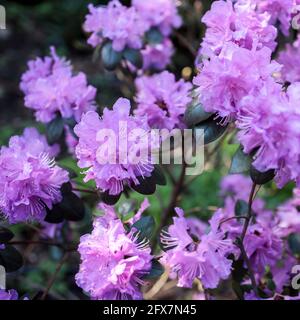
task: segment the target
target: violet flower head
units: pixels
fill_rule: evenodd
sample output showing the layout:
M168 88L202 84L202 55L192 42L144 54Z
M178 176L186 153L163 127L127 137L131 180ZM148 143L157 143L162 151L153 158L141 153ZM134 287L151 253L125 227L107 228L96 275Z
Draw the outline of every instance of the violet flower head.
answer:
M283 65L282 71L281 71L284 81L291 83L295 82L300 81L300 36L298 36L298 39L291 45L292 44L287 44L285 49L282 51L280 51L277 61L281 64Z
M95 47L103 43L103 41L107 39L112 41L113 49L117 51L121 51L127 47L136 49L140 49L142 46L142 42L144 34L149 27L148 21L144 21L137 11L135 7L128 7L124 6L117 0L111 0L107 6L94 7L91 3L88 8L90 12L86 17L84 25L84 30L92 35L88 39L89 44Z
M63 184L69 181L68 172L62 169L56 165L53 159L58 150L57 146L49 146L46 141L45 137L39 134L37 130L33 128L26 128L22 136L15 136L10 139L8 147L2 147L0 150L0 210L4 216L11 223L25 222L33 220L42 221L46 215L46 208L51 209L53 205L61 201L62 198L60 189Z
M170 39L166 38L161 42L162 43L152 45L150 44L146 45L146 46L141 52L143 56L143 69L146 70L151 69L158 70L162 70L166 68L170 63L171 62L171 58L174 52L174 48L172 43Z
M25 106L30 109L34 110L37 121L47 123L54 119L58 114L65 118L69 118L74 117L78 123L83 113L95 109L95 103L96 89L87 84L86 75L81 72L76 75L72 75L72 68L69 62L64 59L58 57L53 47L51 47L51 56L47 57L43 59L39 58L28 63L28 70L22 76L20 87L25 95Z
M150 248L146 242L138 242L138 236L133 232L126 232L122 223L116 216L113 208L103 205L105 216L95 219L92 233L81 237L78 251L81 256L81 263L79 271L76 276L76 281L77 285L90 295L92 299L105 300L138 300L142 299L142 294L139 287L145 282L141 278L149 273L152 265L151 260L153 259Z
M2 289L0 289L0 301L7 300L18 300L19 298L17 291L13 289L6 291Z
M256 150L254 165L259 171L264 172L268 170L274 169L276 173L275 181L280 188L290 181L296 181L298 188L300 184L300 170L299 157L300 153L299 142L299 111L300 83L295 83L288 87L287 92L283 92L280 85L268 80L255 95L251 94L240 101L240 110L237 122L237 127L241 130L238 136L243 146L246 153Z
M155 27L159 29L164 36L169 36L173 28L180 28L182 21L177 11L176 0L153 0L149 1L139 0L132 0L132 6L136 8L137 11L145 23L151 27Z
M225 238L225 234L219 230L218 225L219 220L216 217L210 221L211 231L207 234L202 234L194 233L196 229L190 228L189 221L184 218L184 213L180 208L175 208L178 216L173 218L173 224L169 227L167 231L163 231L161 235L161 242L166 250L161 258L161 262L170 268L172 277L178 277L178 286L183 287L191 287L196 277L200 280L205 288L216 288L221 279L227 279L231 272L232 261L228 259L228 255L234 250L234 246L231 240Z
M191 102L190 92L192 88L191 84L182 80L176 81L175 76L171 73L165 70L164 72L150 76L143 76L136 79L137 94L136 98L137 108L134 113L139 116L147 115L148 123L151 128L161 129L165 128L171 130L174 128L181 128L184 126L183 121L183 116L188 104Z
M121 97L114 105L112 110L105 108L101 119L97 113L92 111L87 113L83 116L81 121L75 128L75 132L79 138L79 142L76 148L76 155L78 159L78 164L80 168L87 168L85 182L94 179L98 188L102 191L108 191L110 195L119 195L123 190L126 185L130 186L140 184L139 179L151 176L151 173L154 169L150 154L150 150L153 145L151 137L150 129L147 123L147 119L130 115L130 101Z
M273 80L272 75L280 72L280 65L273 61L271 63L271 51L266 47L258 51L251 51L237 46L233 44L228 44L223 50L220 56L215 56L204 62L199 74L194 79L194 84L198 87L199 99L204 108L207 112L213 112L217 113L219 117L223 118L223 122L226 123L235 119L240 107L239 104L242 98L249 95L255 96L257 90L261 88L264 82L270 78Z
M238 1L234 3L231 1L215 1L213 2L210 10L206 13L202 19L202 21L207 27L205 36L201 46L200 54L206 56L211 57L214 55L219 55L226 43L233 43L248 50L258 50L264 47L268 47L273 51L277 45L275 41L278 32L274 26L269 25L270 15L258 13L255 9L255 5L246 0L246 2Z

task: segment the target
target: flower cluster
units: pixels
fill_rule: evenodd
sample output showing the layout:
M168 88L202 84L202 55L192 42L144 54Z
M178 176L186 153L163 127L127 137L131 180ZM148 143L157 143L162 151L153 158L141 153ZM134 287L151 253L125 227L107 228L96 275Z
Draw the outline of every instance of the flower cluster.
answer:
M246 2L238 1L234 4L230 1L216 1L212 3L211 10L206 13L202 19L202 21L207 27L207 31L202 43L200 53L205 56L211 57L214 55L219 55L224 47L227 43L234 43L239 46L251 50L261 49L263 47L267 47L272 50L277 46L275 41L277 34L277 29L269 24L270 16L267 14L260 14L256 12L253 5L247 1Z
M11 290L6 291L1 289L0 290L0 301L5 300L18 300L19 298L17 291L13 289Z
M53 204L60 202L62 198L60 190L61 186L69 180L68 176L68 172L55 165L53 158L58 153L58 147L54 146L50 147L46 142L46 138L38 133L36 129L30 128L26 128L22 136L15 136L10 139L9 146L0 148L0 210L10 223L26 222L32 220L42 221L46 215L46 208L52 209Z
M55 49L51 46L51 56L47 57L43 59L39 58L28 63L28 70L22 76L20 87L25 95L25 107L35 110L35 115L38 122L48 123L59 115L64 118L74 118L78 122L84 112L95 109L95 104L94 100L96 95L96 89L87 84L86 75L81 72L76 75L72 75L72 68L69 62L64 59L57 56Z
M182 119L187 106L191 101L190 92L192 88L191 84L182 80L176 81L175 76L171 73L165 70L164 72L150 76L143 76L136 79L137 94L136 98L137 108L134 113L139 116L147 115L148 123L151 128L163 129L164 128L171 130L175 128L183 128L183 123Z
M288 285L291 277L292 268L296 263L296 259L291 253L287 247L286 242L287 237L295 231L299 226L299 222L297 219L298 213L295 208L296 204L299 202L297 190L295 192L295 198L279 208L275 214L265 208L265 202L261 199L256 199L253 203L252 208L255 219L255 223L251 224L244 239L244 247L252 267L257 278L260 279L266 274L268 267L272 274L272 278L276 288L277 292L281 293L285 285ZM243 226L242 219L235 218L235 206L238 201L246 201L249 196L245 192L243 186L250 192L251 180L241 175L232 175L223 179L221 186L222 193L225 197L224 202L224 207L217 211L219 222L220 230L227 234L229 239L233 241L240 236ZM283 217L283 212L287 215Z
M273 39L276 34L264 32L268 30L273 30L269 20L269 11L276 12L282 8L278 1L260 1L258 5L256 1L240 0L233 5L231 1L216 1L203 19L209 27L201 50L214 53L198 67L200 72L194 79L194 84L198 87L199 99L207 112L212 112L221 118L220 124L226 124L230 121L235 121L237 126L240 130L238 137L243 146L246 153L255 153L253 164L257 170L264 172L270 170L275 170L277 183L280 188L293 179L299 185L299 163L300 150L298 146L299 132L296 123L300 120L296 105L298 104L299 84L294 82L285 92L282 87L283 78L288 81L297 79L297 70L291 71L291 54L297 50L297 42L279 57L283 65L271 60L272 49L276 48L261 39ZM252 24L242 19L243 13L248 17L255 17L255 19L266 18L262 24L266 29L246 27ZM219 30L216 25L217 21L226 21L229 31ZM238 41L238 34L246 37L249 41ZM228 11L229 17L221 20L219 16L227 15ZM221 37L222 33L229 36L225 40ZM290 12L289 8L285 7L285 12ZM281 4L290 2L281 0ZM241 19L245 24L235 19ZM265 38L260 36L268 34ZM234 18L230 17L234 12Z
M228 259L228 255L233 252L234 248L232 241L225 238L225 232L219 231L216 216L210 222L211 231L207 234L199 232L199 228L194 228L191 221L187 220L184 216L184 211L178 208L176 210L178 217L173 218L173 224L169 227L167 231L163 231L161 237L161 242L164 246L166 250L160 260L171 269L171 275L174 277L178 276L178 286L183 287L192 287L194 279L200 279L205 288L216 288L221 279L227 279L231 273L232 260Z
M168 38L173 28L178 28L182 24L181 19L178 14L176 4L174 0L165 0L143 1L137 0L133 1L131 7L127 7L123 5L117 0L112 0L105 6L95 7L89 4L89 13L86 17L84 25L84 30L91 34L88 40L89 44L94 47L102 44L106 41L111 41L113 49L118 52L122 52L125 48L140 49L143 57L143 69L151 69L162 70L170 63L170 59L173 53L173 45L169 38ZM149 39L147 33L153 31L155 34L154 39Z
M91 111L87 113L82 117L81 122L74 128L75 132L79 138L79 142L76 148L76 153L79 167L88 169L86 173L85 182L94 179L98 188L102 191L108 191L110 195L117 195L121 193L125 186L139 185L139 178L149 177L154 168L151 160L149 147L152 145L149 126L146 118L130 116L130 101L121 97L114 105L112 110L105 108L101 119L96 112Z
M76 283L80 287L94 299L103 300L137 300L142 299L142 294L139 287L144 283L142 278L148 274L151 268L151 262L153 258L151 254L151 250L146 241L139 242L137 233L133 230L129 232L126 232L122 223L117 217L113 208L102 204L100 207L104 212L104 216L97 218L94 222L92 233L82 236L80 240L79 251L82 260L79 271L76 276Z
M298 36L298 39L292 44L287 44L285 50L280 51L279 54L277 61L283 66L281 72L283 80L290 83L300 81L300 36Z

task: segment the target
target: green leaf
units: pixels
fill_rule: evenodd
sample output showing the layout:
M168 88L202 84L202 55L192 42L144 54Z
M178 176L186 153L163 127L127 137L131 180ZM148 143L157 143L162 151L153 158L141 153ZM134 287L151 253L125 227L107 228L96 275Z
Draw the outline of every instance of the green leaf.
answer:
M122 52L115 51L112 46L112 42L108 42L104 45L103 46L101 52L101 56L104 67L108 70L114 70L116 67L120 62L122 58Z
M244 153L241 146L240 145L233 157L231 165L229 172L231 174L239 174L247 172L250 170L252 160L250 156Z
M246 201L242 200L238 200L235 205L235 215L238 216L243 216L247 214L248 212L248 205Z
M164 38L162 34L158 28L151 28L146 34L146 40L148 44L152 44L153 45L157 44L162 43L162 42Z
M151 279L160 277L164 272L164 268L156 259L152 260L152 267L149 273L142 278L144 279Z
M49 123L47 124L46 133L49 144L53 144L59 140L63 134L64 130L64 120L59 116L57 117Z
M63 213L61 209L58 205L54 205L52 209L51 210L47 208L47 214L45 218L45 221L49 223L56 224L62 223L64 221L64 217Z
M9 229L2 227L0 227L0 244L6 243L10 241L14 236L13 231L12 233Z
M139 220L134 223L131 227L131 229L135 229L139 232L139 236L140 240L143 240L144 238L149 239L151 238L155 227L155 222L153 217L151 216L144 216Z
M143 177L139 178L138 177L139 183L138 185L132 185L131 188L137 192L142 194L145 195L150 195L156 192L156 181L154 177L152 175L151 177L141 178Z
M123 57L132 64L138 69L141 69L143 66L143 58L141 53L140 50L128 48L126 48L123 53Z
M259 171L252 165L250 169L250 176L253 182L257 184L258 185L262 185L267 183L272 180L275 176L275 170L272 169L265 172L261 172Z
M288 237L288 241L289 247L294 255L300 255L300 233L293 233Z
M191 128L200 123L208 119L212 116L212 113L208 113L206 112L201 104L194 101L192 103L187 109L184 116L184 120L188 128Z
M225 126L219 125L212 117L208 119L199 124L195 127L194 135L197 136L202 135L202 131L198 130L200 129L204 130L204 144L208 144L216 140L222 136L225 132L227 130L227 126Z
M164 174L160 166L159 165L155 165L153 172L151 173L154 179L156 184L158 185L162 185L163 186L167 184L167 182Z
M5 245L5 249L0 250L0 265L1 265L5 268L6 272L12 272L16 271L22 267L23 263L23 258L21 254L12 246L8 245Z

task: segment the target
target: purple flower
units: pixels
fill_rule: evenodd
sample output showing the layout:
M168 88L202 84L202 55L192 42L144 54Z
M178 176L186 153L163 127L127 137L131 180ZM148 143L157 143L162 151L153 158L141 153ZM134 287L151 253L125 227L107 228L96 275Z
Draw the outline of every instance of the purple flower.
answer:
M51 56L43 59L39 58L28 63L28 71L23 74L20 86L25 95L25 107L35 110L35 115L37 120L47 124L59 114L64 118L69 118L74 117L78 123L83 113L95 109L95 104L94 100L96 93L96 89L88 84L85 74L81 72L76 75L72 75L72 68L69 62L64 59L59 58L56 54L55 49L51 46Z
M269 228L260 224L255 224L250 226L245 237L244 241L244 245L246 252L254 271L261 275L265 272L267 266L272 267L282 258L283 254L283 241L278 237L276 235L271 228Z
M77 285L90 295L92 299L111 300L137 300L142 299L142 294L140 290L140 285L144 284L142 278L150 271L152 258L151 251L146 241L138 242L136 233L132 232L127 233L121 221L117 218L113 208L103 205L105 216L95 219L92 233L82 236L80 240L79 251L81 258L81 262L80 269L76 276L76 281Z
M31 220L35 220L42 221L46 214L46 208L52 209L53 204L61 202L61 194L60 189L63 183L68 182L68 172L56 166L53 158L58 152L57 146L50 147L47 143L45 137L39 134L37 130L33 128L26 128L22 136L15 136L10 139L8 147L2 147L0 150L0 210L9 221L11 223L23 222Z
M291 20L293 16L293 7L295 6L296 2L295 0L254 0L255 3L257 3L257 9L258 11L264 13L268 13L271 17L271 21L269 22L274 24L278 22L280 23L280 28L284 35L288 36L290 27L291 25Z
M272 75L280 70L280 66L275 62L271 62L271 50L265 47L258 51L251 51L237 46L233 44L228 44L219 56L215 56L204 62L199 74L194 79L194 84L198 87L199 99L207 112L216 112L219 116L223 118L225 123L236 118L236 114L240 108L239 103L242 98L251 94L254 98L256 93L267 79L271 78Z
M290 86L285 93L280 86L269 80L258 91L249 95L240 101L240 109L237 122L237 127L241 129L238 136L243 146L246 153L256 150L254 165L259 171L264 172L271 169L276 170L276 181L278 186L282 187L289 181L296 181L297 185L300 186L300 170L299 157L300 153L299 144L299 116L298 103L300 95L300 83L295 83Z
M280 52L277 61L281 64L283 65L282 71L281 71L283 79L288 82L292 83L298 81L300 81L300 36L298 36L298 39L291 45L292 44L287 44L285 50L281 51Z
M181 18L177 12L176 1L172 0L154 0L150 1L138 0L132 0L132 6L136 8L137 11L145 23L152 27L157 27L161 32L164 36L168 36L171 32L173 28L179 28L182 22Z
M117 195L121 193L126 185L130 186L140 184L139 180L150 176L154 168L151 159L149 149L152 145L150 133L150 129L147 123L147 119L140 117L135 117L130 115L130 101L121 97L114 105L112 110L105 108L101 119L96 112L88 112L83 116L81 121L75 128L75 132L79 138L79 142L76 148L76 155L78 159L78 164L80 168L87 168L85 182L94 179L98 188L102 191L108 191L110 195Z
M216 288L221 279L227 279L231 272L232 261L227 258L234 248L231 240L225 238L225 234L220 231L216 222L216 217L210 221L211 231L207 234L192 233L195 231L189 225L189 221L184 218L184 214L182 210L178 208L176 210L178 217L173 218L173 224L169 226L168 231L163 231L161 235L161 242L165 247L167 251L162 254L161 262L170 268L172 277L178 277L178 286L183 287L191 287L195 278L199 278L205 288Z
M17 300L19 299L17 291L13 289L6 291L2 289L0 289L0 301L5 300Z
M153 45L148 44L141 52L143 56L143 69L145 70L150 69L161 70L165 69L168 64L170 64L171 58L174 52L174 50L172 42L167 38L165 38L162 43L157 44Z
M244 3L238 2L234 4L230 1L214 1L210 10L204 16L202 21L207 27L206 33L202 44L200 52L202 55L211 57L214 55L219 55L225 44L230 42L247 49L252 50L260 49L263 47L268 47L273 51L277 45L275 41L277 34L276 28L268 24L270 17L268 14L260 14L255 11L255 7L247 1Z
M145 32L149 27L147 21L144 21L135 8L123 6L118 0L113 0L106 6L94 7L91 3L88 8L90 12L86 17L86 20L84 24L84 30L89 33L92 33L87 42L94 47L95 47L103 43L103 40L108 39L112 41L113 49L117 51L122 51L126 46L131 48L138 49L142 48L142 38Z
M175 76L171 73L165 70L164 72L150 76L142 76L136 80L137 94L136 99L137 105L137 109L135 110L135 114L141 116L146 115L148 118L148 123L151 128L163 129L164 128L171 130L174 128L183 128L183 123L182 118L187 106L191 102L190 91L193 88L191 84L182 80L176 81Z

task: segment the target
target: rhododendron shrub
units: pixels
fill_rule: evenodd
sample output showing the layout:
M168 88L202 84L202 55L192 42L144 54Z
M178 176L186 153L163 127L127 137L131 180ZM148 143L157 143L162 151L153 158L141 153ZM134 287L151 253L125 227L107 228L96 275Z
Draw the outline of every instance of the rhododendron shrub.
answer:
M30 59L20 78L19 89L23 99L24 110L32 117L14 130L14 123L7 124L13 128L5 138L0 138L0 267L10 274L8 289L0 288L0 300L55 299L68 298L99 300L184 299L207 300L225 299L240 300L300 300L295 280L295 268L300 262L300 32L292 28L299 0L212 0L208 10L201 1L134 0L129 4L116 0L111 0L105 5L88 5L81 21L84 39L76 45L83 55L71 62L62 55L59 44L50 46L50 55ZM201 146L205 159L204 172L189 175L191 164L185 156ZM184 136L190 132L190 143ZM169 141L168 150L162 148Z

